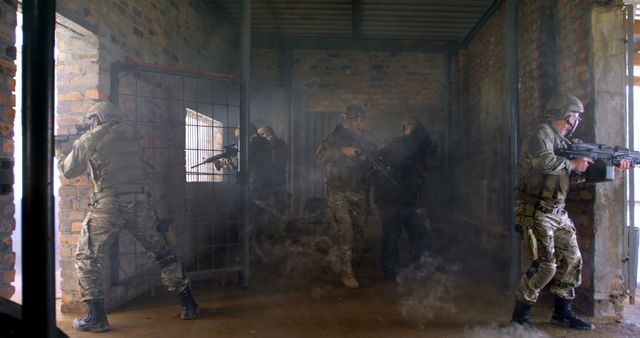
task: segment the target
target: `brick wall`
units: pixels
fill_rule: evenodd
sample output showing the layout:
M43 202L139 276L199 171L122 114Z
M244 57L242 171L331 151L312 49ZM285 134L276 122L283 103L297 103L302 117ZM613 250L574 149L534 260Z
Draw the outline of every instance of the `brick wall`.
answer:
M292 122L292 169L294 201L302 204L306 198L321 194L324 177L312 157L317 143L334 128L336 120L321 121L319 117L326 114L333 116L338 115L349 105L355 104L363 106L367 115L366 126L375 142L380 145L384 140L401 134L401 123L404 118L413 115L419 116L433 137L442 147L445 141L448 120L445 111L445 84L444 55L440 53L359 51L351 50L291 50L290 61ZM289 94L285 85L287 73L282 62L283 51L269 49L254 50L252 62L252 89L251 108L252 120L258 124L272 124L276 130L286 132L288 120L286 100ZM445 182L437 177L442 174L443 162L433 158L432 176L434 180L428 182ZM446 203L438 194L443 190L439 187L428 187L426 199L436 200L440 203ZM377 225L373 222L367 234L378 231ZM431 204L435 213L438 208Z
M57 127L56 134L75 134L75 125L84 123L84 114L95 100L104 99L105 93L99 98L98 89L98 39L94 34L64 17L58 16L57 20L60 24L56 26L55 40L57 50L55 72L57 95ZM90 181L85 174L79 178L69 180L59 176L61 185L58 191L58 206L59 210L57 216L59 236L59 259L63 308L80 297L78 289L73 257L87 206L89 202Z
M444 115L444 58L442 54L432 53L408 53L386 52L300 50L293 53L293 87L298 88L304 97L298 99L303 100L305 111L309 113L328 111L343 111L347 105L356 104L363 106L368 114L367 124L370 131L379 141L399 134L402 119L410 115L417 115L427 122L429 131L435 134L442 133L446 119Z
M504 197L508 195L508 157L509 147L508 130L507 89L505 23L505 7L501 6L491 19L471 42L466 50L462 50L459 54L457 64L461 72L460 87L460 110L455 112L459 116L456 120L463 121L451 132L456 133L457 154L453 155L456 159L457 168L453 168L455 180L455 201L465 207L457 208L455 215L461 218L475 235L483 250L499 259L505 259L498 253L507 251L507 231L508 200Z
M287 124L291 123L292 166L291 171L294 214L301 212L307 198L321 196L324 185L323 173L312 157L319 141L335 127L336 119L326 119L325 116L338 116L348 105L355 104L363 106L367 114L366 125L375 143L379 145L388 139L401 133L401 121L412 114L420 117L435 141L439 143L441 151L437 158L431 160L430 179L426 181L423 199L430 215L441 214L448 200L443 197L448 174L445 170L444 149L447 138L448 118L446 114L445 57L444 53L406 52L387 52L344 50L291 50L289 75L286 70L286 51L271 49L255 50L252 56L252 77L251 108L252 120L259 125L271 123L277 131L281 129L286 136ZM378 220L375 216L370 218L369 227L364 231L369 245L377 245L380 237ZM291 107L291 122L285 114L289 98ZM287 76L291 77L291 89L286 88Z
M143 62L224 73L235 72L235 33L228 27L217 23L208 5L198 1L180 2L169 0L135 1L110 0L106 1L92 1L64 0L57 3L59 25L56 34L56 41L59 52L56 72L58 91L57 121L59 133L74 131L74 124L81 123L87 108L96 101L110 99L111 63L129 58ZM88 209L89 180L84 176L71 180L63 180L59 192L60 260L62 271L62 311L75 311L78 307L79 296L73 262L73 256L82 221ZM107 306L114 307L149 289L159 282L155 261L127 235L123 234L120 249L122 269L136 272L127 282L112 285L105 274L105 285L111 285ZM157 102L129 100L120 104L126 116L139 112L146 114L137 117L150 122L156 118L164 118L169 111L184 115L184 107L178 109L171 104L159 106ZM166 124L145 125L141 130L146 146L169 143L185 135L170 128L177 127L173 119L165 119ZM159 211L167 211L163 206L181 205L186 201L183 176L179 190L169 182L164 186L153 186ZM143 76L135 78L142 84L137 88L126 88L131 91L140 90L150 94L173 90L172 82ZM158 159L169 161L179 157L179 163L154 163L159 167L184 168L184 149L163 157L150 150L145 153L147 160ZM174 219L179 224L189 223L184 218ZM138 255L137 259L131 261L126 258ZM131 83L120 83L125 87ZM157 175L153 179L163 180ZM162 214L169 217L178 215Z
M15 89L15 82L16 66L14 62L16 57L15 40L15 32L17 5L17 1L2 1L0 5L0 157L14 160L13 128L15 113L15 97L12 93ZM11 235L15 228L13 193L0 196L0 297L11 298L16 289L10 284L14 281L15 273L14 265L16 257L12 244Z
M518 44L520 127L522 140L533 124L543 119L543 109L548 99L557 92L573 93L584 102L586 113L575 137L586 140L624 144L624 68L623 46L619 37L623 35L620 8L595 6L591 1L518 1ZM491 247L506 250L507 198L508 152L506 95L507 89L505 63L505 6L502 6L469 45L468 49L460 52L456 63L461 78L456 85L461 89L455 112L467 122L459 127L462 132L457 140L467 152L460 155L462 159L461 171L454 171L460 186L456 199L469 206L462 212L466 217L474 219L489 233L496 234L487 243ZM623 223L623 180L596 187L588 185L573 186L567 208L577 228L579 242L583 256L583 283L579 289L577 303L589 313L612 313L611 300L620 298L620 251L617 244ZM594 17L600 19L598 27L591 25ZM607 232L609 237L595 236L599 232ZM474 175L468 176L463 174L473 168Z

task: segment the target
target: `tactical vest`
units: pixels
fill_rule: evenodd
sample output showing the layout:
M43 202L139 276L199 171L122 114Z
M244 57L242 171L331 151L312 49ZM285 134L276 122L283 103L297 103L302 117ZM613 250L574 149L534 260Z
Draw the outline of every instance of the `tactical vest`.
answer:
M106 192L123 193L144 192L143 187L143 183L145 179L143 154L143 150L135 128L126 123L110 122L114 124L103 126L111 129L95 143L95 150L89 160L91 177L94 184L94 192Z
M570 172L560 175L549 175L536 168L530 168L528 173L524 179L521 178L518 189L524 195L522 199L529 197L533 200L527 202L534 204L538 201L547 202L554 205L563 205L568 194L570 183ZM563 138L558 136L554 129L553 134L555 135L554 144L554 149L562 148L566 147L566 142ZM547 129L553 127L546 125Z
M364 186L365 177L367 173L367 164L364 160L357 157L353 158L343 157L329 164L327 175L327 188L331 191L351 192L356 191L361 191ZM359 143L354 136L349 135L345 130L334 135L338 141L336 147L351 146L359 148L363 146L370 146L363 138Z
M570 182L570 178L569 174L557 175L550 175L539 172L532 172L527 183L524 184L521 190L525 195L530 196L542 201L549 202L556 205L564 204L569 188Z

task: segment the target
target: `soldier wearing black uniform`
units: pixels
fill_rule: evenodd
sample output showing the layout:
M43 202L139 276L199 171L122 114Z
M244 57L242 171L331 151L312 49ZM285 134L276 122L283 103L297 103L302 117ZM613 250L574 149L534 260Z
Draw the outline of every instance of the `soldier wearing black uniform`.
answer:
M394 138L380 149L378 154L381 161L388 169L392 180L383 176L377 177L375 188L375 200L380 212L382 225L381 258L381 267L384 277L390 279L395 279L399 257L398 242L403 225L408 232L411 257L412 262L418 262L425 249L426 228L422 218L419 196L425 174L428 155L434 152L435 148L426 130L416 117L405 119L403 126L403 135Z
M258 129L258 134L268 141L270 145L272 157L272 168L271 183L273 191L273 204L276 211L281 215L285 214L289 205L289 194L287 190L288 167L289 159L289 148L285 141L276 134L272 127L268 126L265 126Z

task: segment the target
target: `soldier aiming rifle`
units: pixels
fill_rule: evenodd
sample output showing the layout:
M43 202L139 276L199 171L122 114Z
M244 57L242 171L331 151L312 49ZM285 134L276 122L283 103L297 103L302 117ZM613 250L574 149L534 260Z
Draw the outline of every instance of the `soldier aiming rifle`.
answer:
M590 165L583 175L587 183L596 183L612 181L615 177L615 166L619 166L622 160L629 162L631 166L640 166L640 152L620 147L613 147L603 144L599 144L585 143L578 139L574 139L566 148L555 149L556 155L562 157L572 160L581 157L589 158L593 160L594 164Z
M224 146L224 150L223 152L216 155L210 157L206 159L202 162L198 164L191 167L191 168L195 168L202 165L209 163L213 163L215 164L217 160L224 159L233 158L238 155L238 150L235 143L234 143ZM216 167L218 167L217 164Z

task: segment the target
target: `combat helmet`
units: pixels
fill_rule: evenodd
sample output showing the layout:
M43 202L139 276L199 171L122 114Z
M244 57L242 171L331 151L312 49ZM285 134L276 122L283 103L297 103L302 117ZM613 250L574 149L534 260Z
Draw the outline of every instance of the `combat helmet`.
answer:
M264 137L271 137L275 135L275 133L272 127L270 126L264 126L259 128L258 127L257 133Z
M570 112L580 113L584 113L584 106L582 102L576 97L571 94L565 93L555 95L548 101L546 106L544 112L545 117L557 119L563 119L567 117Z
M351 105L346 108L344 113L342 115L342 119L345 120L350 120L358 118L364 118L365 116L364 109L361 107L357 105Z
M110 121L121 121L122 115L118 107L113 104L109 102L98 102L91 107L86 115L87 122L88 121L94 118L97 118L99 124L103 124Z

